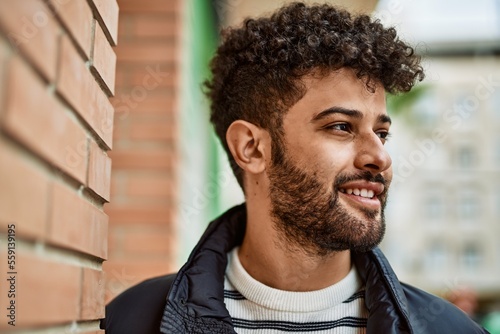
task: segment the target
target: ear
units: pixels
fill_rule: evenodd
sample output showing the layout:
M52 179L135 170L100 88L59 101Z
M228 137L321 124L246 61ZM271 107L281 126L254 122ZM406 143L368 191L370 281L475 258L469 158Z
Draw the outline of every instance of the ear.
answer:
M265 169L266 153L266 144L268 141L267 131L249 122L241 120L237 120L230 125L226 133L226 141L233 157L238 165L245 171L254 174L262 173Z

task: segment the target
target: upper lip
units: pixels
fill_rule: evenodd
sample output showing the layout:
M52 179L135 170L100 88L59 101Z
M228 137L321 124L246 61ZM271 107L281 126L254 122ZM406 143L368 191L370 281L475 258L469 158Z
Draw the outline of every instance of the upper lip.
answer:
M374 192L375 196L377 196L383 193L385 188L383 184L382 183L359 180L360 181L354 181L348 182L343 184L338 187L340 189L362 189L371 190Z

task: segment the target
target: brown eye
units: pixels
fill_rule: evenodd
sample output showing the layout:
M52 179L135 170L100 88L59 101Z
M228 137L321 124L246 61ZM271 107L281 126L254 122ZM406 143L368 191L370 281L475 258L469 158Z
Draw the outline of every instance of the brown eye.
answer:
M326 127L327 129L334 130L349 132L351 129L350 125L346 123L336 123L338 124L333 124L329 126Z
M376 133L379 138L384 142L388 140L390 138L391 134L387 131L381 131Z

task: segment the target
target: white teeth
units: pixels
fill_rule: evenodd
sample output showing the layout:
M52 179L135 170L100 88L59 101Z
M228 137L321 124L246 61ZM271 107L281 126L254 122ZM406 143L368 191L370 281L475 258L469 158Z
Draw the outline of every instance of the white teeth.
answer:
M358 189L357 188L353 189L341 189L341 190L343 193L352 194L363 197L368 198L373 198L375 194L373 190L362 189Z

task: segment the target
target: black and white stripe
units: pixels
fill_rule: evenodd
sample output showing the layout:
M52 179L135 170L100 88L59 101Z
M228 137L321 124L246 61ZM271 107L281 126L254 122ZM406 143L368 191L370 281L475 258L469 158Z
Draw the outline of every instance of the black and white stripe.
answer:
M345 317L337 320L324 322L308 322L304 323L296 322L279 321L265 320L257 321L259 320L250 320L234 318L232 320L235 328L241 328L253 330L261 330L266 329L277 330L285 332L301 332L324 331L331 330L340 327L347 327L362 328L366 327L367 322L367 318Z
M362 334L366 333L367 319L369 314L364 302L365 291L361 280L354 266L343 279L328 287L318 290L306 292L300 292L281 290L270 287L256 280L248 274L239 261L236 248L229 255L224 284L224 302L233 322L236 332L240 334L277 334L296 333L319 334Z
M246 298L239 292L235 290L224 290L224 298L226 299L241 300L245 300Z
M365 290L362 290L357 292L350 297L344 301L342 302L345 303L349 303L353 301L361 298L364 299L365 294Z

